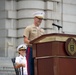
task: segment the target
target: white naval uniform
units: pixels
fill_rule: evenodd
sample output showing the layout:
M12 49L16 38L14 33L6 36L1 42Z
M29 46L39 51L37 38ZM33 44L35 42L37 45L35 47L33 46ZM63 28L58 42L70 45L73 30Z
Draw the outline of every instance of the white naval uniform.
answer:
M25 55L24 57L20 55L21 56L16 57L16 58L15 62L18 63L22 64L21 63L25 64L25 67L23 67L23 75L28 75L27 72L27 63ZM22 68L20 68L21 74L22 75Z

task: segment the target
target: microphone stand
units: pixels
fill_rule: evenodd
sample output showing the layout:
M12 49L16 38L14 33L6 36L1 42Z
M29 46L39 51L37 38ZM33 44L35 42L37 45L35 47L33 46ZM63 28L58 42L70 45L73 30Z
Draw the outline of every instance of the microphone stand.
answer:
M62 29L62 26L57 25L53 23L52 25L57 27L58 29L58 34L61 27Z

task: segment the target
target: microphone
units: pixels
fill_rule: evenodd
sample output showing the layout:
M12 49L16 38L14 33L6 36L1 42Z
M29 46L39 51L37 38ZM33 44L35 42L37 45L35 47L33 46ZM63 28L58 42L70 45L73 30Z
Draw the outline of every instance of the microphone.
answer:
M58 29L63 27L56 24L52 23L52 25L58 27Z

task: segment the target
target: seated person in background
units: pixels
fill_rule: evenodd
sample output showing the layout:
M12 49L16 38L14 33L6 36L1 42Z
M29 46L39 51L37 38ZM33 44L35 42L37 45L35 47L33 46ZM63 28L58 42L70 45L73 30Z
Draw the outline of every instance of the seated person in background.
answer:
M17 50L19 54L19 56L17 56L15 61L16 65L15 67L18 68L20 68L20 75L28 75L27 70L27 66L26 53L27 46L24 44L22 44L18 46Z

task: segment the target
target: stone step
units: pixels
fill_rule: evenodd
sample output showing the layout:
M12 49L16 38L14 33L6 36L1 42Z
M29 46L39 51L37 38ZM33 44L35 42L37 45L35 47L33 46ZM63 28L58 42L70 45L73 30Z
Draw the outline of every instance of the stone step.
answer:
M11 58L3 58L5 57L1 58L0 56L0 75L16 75L13 65L12 60L11 62Z

